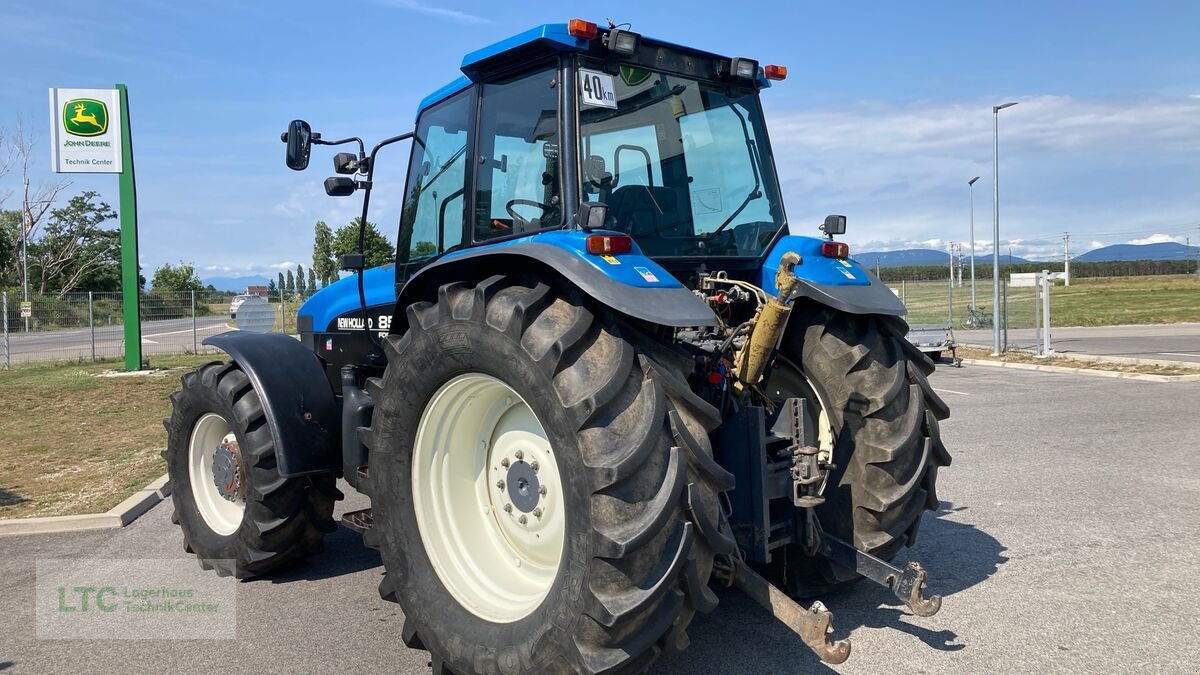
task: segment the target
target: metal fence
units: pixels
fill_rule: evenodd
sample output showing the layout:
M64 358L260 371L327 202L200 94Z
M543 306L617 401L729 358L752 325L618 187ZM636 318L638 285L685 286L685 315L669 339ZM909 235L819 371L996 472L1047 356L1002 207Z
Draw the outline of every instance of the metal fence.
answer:
M888 284L908 308L907 321L911 324L937 324L949 326L954 330L957 341L961 344L991 347L993 338L993 288L989 280L976 286L976 306L972 307L969 281L961 286L946 281L896 281ZM1039 348L1042 322L1042 296L1038 286L1011 286L1002 278L999 296L1001 339L1002 349L1035 350Z
M81 292L32 296L27 312L23 311L20 292L0 292L0 313L4 314L0 340L0 367L9 368L14 364L43 361L98 361L125 357L122 293ZM154 355L173 354L214 353L218 351L202 344L206 337L237 328L229 310L233 294L207 291L161 292L143 292L140 297L142 357L153 361ZM276 293L268 299L275 312L274 332L295 333L297 309L312 293Z

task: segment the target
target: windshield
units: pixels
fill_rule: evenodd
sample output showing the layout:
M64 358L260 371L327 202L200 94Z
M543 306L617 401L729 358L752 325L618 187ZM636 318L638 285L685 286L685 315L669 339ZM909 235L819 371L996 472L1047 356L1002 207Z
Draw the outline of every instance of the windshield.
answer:
M784 222L784 216L756 92L748 88L739 89L623 65L617 75L607 74L599 61L579 59L579 83L582 187L586 200L608 204L608 227L633 235L645 254L658 257L697 256L760 256Z

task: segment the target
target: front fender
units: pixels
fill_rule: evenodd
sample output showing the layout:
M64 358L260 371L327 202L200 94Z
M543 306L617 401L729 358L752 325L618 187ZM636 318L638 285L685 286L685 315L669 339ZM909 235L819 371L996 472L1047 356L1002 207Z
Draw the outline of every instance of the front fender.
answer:
M423 268L406 283L399 295L391 329L394 334L405 330L407 318L403 309L411 303L429 296L441 284L469 277L478 278L490 274L513 274L535 272L560 276L600 303L622 314L655 324L673 327L712 326L716 324L715 315L706 304L668 272L637 249L629 253L607 257L587 253L585 241L588 233L577 231L554 231L451 253Z
M775 276L782 256L790 251L800 254L801 260L794 272L800 282L794 297L805 297L843 312L854 314L874 314L894 316L906 315L906 308L896 295L878 278L855 261L824 257L821 253L822 238L789 235L780 238L768 254L761 269L760 287L772 294L776 294Z
M202 343L216 347L227 353L248 376L261 402L274 443L278 470L281 476L287 477L326 472L340 469L340 418L338 405L319 358L299 341L280 333L255 333L244 331L232 331L206 338Z

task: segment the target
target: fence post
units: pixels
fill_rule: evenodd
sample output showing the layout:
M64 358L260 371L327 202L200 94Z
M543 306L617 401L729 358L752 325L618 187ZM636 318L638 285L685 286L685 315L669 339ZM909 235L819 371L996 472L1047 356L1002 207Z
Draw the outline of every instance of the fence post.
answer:
M947 326L953 329L953 296L954 280L953 265L951 265L948 287L948 313Z
M192 325L193 339L193 354L198 354L197 330L195 290L190 290L191 302Z
M907 305L906 298L906 281L902 279L901 284L901 296L902 304Z
M7 303L8 295L6 290L0 294L3 297L0 302L3 306L3 320L4 342L5 369L11 369L11 361L9 339L8 302Z
M1001 279L1002 293L1003 323L1003 328L1001 352L1006 354L1008 343L1008 333L1009 319L1007 302L1008 296L1007 279Z
M1050 344L1050 283L1048 270L1043 270L1042 275L1042 312L1043 316L1042 327L1042 342L1044 346L1044 354L1047 355L1051 354L1053 350Z
M93 302L93 292L88 290L88 315L91 349L91 358L94 363L96 360L96 347Z
M1041 317L1040 313L1041 301L1040 292L1041 294L1041 281L1039 277L1035 285L1034 298L1035 336L1038 355L1044 355L1044 346L1041 340Z

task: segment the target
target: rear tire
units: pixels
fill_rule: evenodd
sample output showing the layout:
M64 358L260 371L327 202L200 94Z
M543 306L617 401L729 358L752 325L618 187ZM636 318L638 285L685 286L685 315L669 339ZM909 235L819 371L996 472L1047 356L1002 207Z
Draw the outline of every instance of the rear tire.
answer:
M283 479L277 471L274 443L258 395L246 374L236 364L213 362L183 376L181 389L172 394L172 416L164 421L168 434L168 445L164 451L174 508L172 519L182 529L185 551L196 555L204 569L214 569L220 576L251 577L271 572L321 549L323 535L337 529L331 515L337 491L333 474ZM219 445L226 445L224 460L235 459L236 471L226 464L225 483L237 486L234 500L223 496L212 471Z
M386 572L380 596L399 603L406 615L402 638L409 647L428 650L434 673L498 673L639 672L664 650L686 646L686 626L697 611L712 611L718 601L707 585L715 552L731 552L735 543L719 517L718 492L732 488L732 477L713 462L707 433L719 423L717 411L690 392L685 380L691 364L603 311L590 309L574 291L557 291L544 283L496 275L475 285L455 283L440 287L436 303L419 302L407 308L408 332L387 338L388 365L383 377L367 382L376 405L372 428L361 430L370 450L374 526L370 535L380 548ZM446 572L446 553L427 548L422 490L414 486L414 457L424 457L422 422L428 409L457 420L451 429L489 416L450 409L435 401L465 378L498 382L515 394L536 418L553 453L561 495L549 495L546 509L561 508L565 524L560 558L543 596L500 618ZM499 523L506 520L503 491L461 480L459 493L444 499L476 498L478 510ZM497 596L516 593L516 570L512 584L491 583ZM473 568L479 562L460 552L461 569ZM479 470L492 471L499 461L490 455ZM476 450L452 444L455 455Z
M903 546L914 544L923 511L938 507L935 487L938 468L950 465L951 458L940 438L939 421L949 417L949 409L927 381L936 366L904 337L907 327L902 320L884 317L851 315L818 305L797 305L781 346L781 359L767 387L771 397L811 396L812 389L824 407L835 435L833 461L837 468L831 471L824 491L825 503L815 509L823 530L886 561L892 559ZM828 590L831 586L858 579L858 575L802 553L799 547L789 546L770 571L775 582L783 584L795 595L808 596Z

